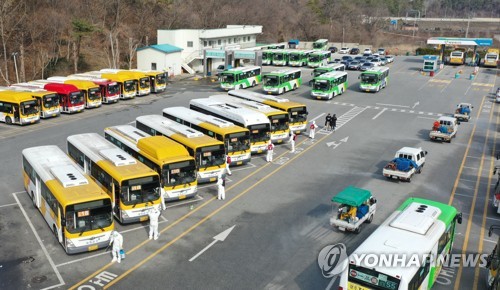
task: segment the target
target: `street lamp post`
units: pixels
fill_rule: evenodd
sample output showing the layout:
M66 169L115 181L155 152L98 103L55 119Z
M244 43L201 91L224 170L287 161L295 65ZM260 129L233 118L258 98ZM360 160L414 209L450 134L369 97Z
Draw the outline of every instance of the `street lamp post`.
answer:
M416 25L417 18L415 14L414 16L414 22L413 31L413 35L412 37L416 36L415 35ZM419 20L421 13L420 15L420 10L412 10L409 12L418 12L418 18Z
M12 52L13 59L14 57L14 61L16 76L16 80L18 84L19 82L19 78L17 65L17 61L16 57L18 54L19 53L15 52L13 54Z

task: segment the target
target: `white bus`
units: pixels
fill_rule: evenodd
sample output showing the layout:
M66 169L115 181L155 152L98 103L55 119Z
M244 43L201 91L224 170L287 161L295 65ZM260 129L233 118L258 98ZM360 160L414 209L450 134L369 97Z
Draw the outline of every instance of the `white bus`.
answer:
M233 105L240 106L262 113L268 117L271 126L270 131L271 141L274 143L282 143L289 139L290 132L289 125L289 116L287 112L282 110L276 109L264 104L258 102L246 100L237 97L226 95L213 95L208 98L214 99L228 103Z
M266 115L263 114L244 107L232 105L222 101L208 98L202 99L192 99L190 102L190 108L197 111L208 115L212 115L234 123L237 125L247 128L250 132L251 152L254 153L261 153L267 151L267 145L270 140L270 122Z
M246 100L253 101L265 104L277 109L282 110L288 112L289 116L289 127L291 131L298 134L306 131L307 118L308 114L307 108L305 104L294 102L284 98L278 96L262 94L257 92L245 90L232 90L228 92L229 95L240 98Z
M108 194L112 198L113 212L114 216L122 223L130 223L148 220L148 213L152 208L156 208L160 209L160 185L159 174L152 169L134 159L133 157L111 143L103 137L95 133L87 133L85 134L72 135L67 138L67 147L68 155L74 159L87 174L91 175L101 186Z
M435 201L418 198L409 198L374 231L349 257L344 263L346 267L341 276L339 283L339 289L365 289L398 290L431 289L436 280L445 261L451 253L455 234L455 226L462 221L461 215L453 206Z
M198 183L215 182L219 175L225 176L226 161L224 143L187 126L178 123L159 115L145 115L136 118L136 128L153 135L162 135L184 146L188 151L191 156L195 158L196 163Z
M114 229L111 200L109 196L87 175L57 146L50 145L29 148L22 150L23 162L23 174L24 186L34 205L40 212L52 231L56 239L63 247L68 254L91 251L108 247L111 233Z
M178 123L188 126L222 142L224 142L226 153L231 159L231 165L240 165L248 163L251 159L250 142L250 134L249 130L243 127L235 125L234 123L209 115L204 114L184 107L171 107L163 109L163 116Z

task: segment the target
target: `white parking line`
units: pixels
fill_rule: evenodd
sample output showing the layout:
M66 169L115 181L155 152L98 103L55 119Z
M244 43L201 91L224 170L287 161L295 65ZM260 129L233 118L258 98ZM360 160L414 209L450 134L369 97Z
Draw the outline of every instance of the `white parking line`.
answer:
M14 206L12 205L17 205L17 203L14 203L10 204L0 205L0 209L1 207Z
M376 115L371 119L373 120L377 118L388 109L386 108L383 109Z
M321 114L314 118L309 121L311 122L323 116L324 114L325 116L325 113L321 113Z
M409 108L409 106L401 105L392 104L376 103L377 105L384 106L392 106L396 107Z
M13 194L13 195L23 214L30 227L40 246L42 250L46 256L57 277L59 281L59 284L48 287L43 289L49 289L65 285L65 283L62 277L56 267L53 261L43 243L41 239L35 229L22 205L17 197L16 193Z
M434 119L436 118L427 117L417 116L417 118L426 119L436 120Z

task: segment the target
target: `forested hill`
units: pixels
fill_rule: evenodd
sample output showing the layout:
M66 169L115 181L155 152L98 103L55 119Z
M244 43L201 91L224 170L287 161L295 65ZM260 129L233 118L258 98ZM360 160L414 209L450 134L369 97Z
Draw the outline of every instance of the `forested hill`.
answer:
M135 48L156 43L157 29L203 28L207 29L224 27L228 24L254 24L263 26L263 34L259 37L258 42L273 42L296 38L307 41L322 38L338 41L343 38L346 42L362 42L367 39L379 39L373 35L382 28L376 23L366 23L367 16L405 16L411 9L413 14L420 13L422 17L500 17L499 0L294 0L89 0L2 0L0 7L0 35L2 47L0 51L0 76L3 84L15 81L14 58L18 64L20 81L33 79L55 74L106 67L123 67L134 66Z

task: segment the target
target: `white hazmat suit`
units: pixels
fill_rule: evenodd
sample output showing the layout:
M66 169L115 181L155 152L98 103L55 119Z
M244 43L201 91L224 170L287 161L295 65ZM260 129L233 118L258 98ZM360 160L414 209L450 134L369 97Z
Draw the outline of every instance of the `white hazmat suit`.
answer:
M225 198L225 193L224 182L221 175L219 175L218 178L217 182L218 190L218 199L220 200L224 200Z
M152 208L149 212L148 214L150 222L149 237L150 241L154 236L154 240L158 240L158 231L160 211L156 208Z
M271 162L273 161L273 157L274 143L273 145L271 141L270 140L267 147L267 151L266 160L267 162Z
M315 122L316 121L312 121L312 122L309 129L310 129L309 132L309 138L314 139L315 137L315 133L317 126Z
M121 262L121 258L120 251L123 247L123 236L119 233L117 231L113 231L111 235L110 244L109 242L110 246L112 243L112 255L113 257L112 262L116 261L119 263Z

